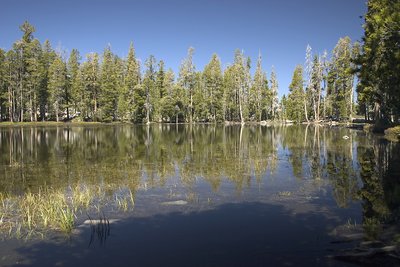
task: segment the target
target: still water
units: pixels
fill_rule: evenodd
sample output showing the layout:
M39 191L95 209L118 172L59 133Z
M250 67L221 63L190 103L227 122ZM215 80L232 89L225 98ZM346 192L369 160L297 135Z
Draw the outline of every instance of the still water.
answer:
M354 266L334 259L335 251L354 246L354 242L343 242L344 236L361 232L364 240L373 240L384 234L381 225L398 224L400 196L400 146L359 130L341 127L317 126L256 126L164 125L138 126L128 125L66 126L0 127L0 217L0 266ZM41 203L50 202L61 193L66 196L65 205L73 211L73 231L67 234L48 224L37 221L40 215L33 213L28 216L21 200L28 194Z

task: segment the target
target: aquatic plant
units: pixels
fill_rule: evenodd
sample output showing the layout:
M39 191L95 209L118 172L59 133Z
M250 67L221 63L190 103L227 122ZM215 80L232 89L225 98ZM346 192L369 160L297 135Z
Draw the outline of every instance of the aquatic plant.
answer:
M71 233L76 223L77 214L81 214L85 211L95 210L101 212L102 203L107 202L113 202L113 198L107 198L106 194L96 185L87 185L78 183L65 189L41 188L36 192L29 191L21 195L13 196L0 193L0 233L6 233L11 237L21 238L35 236L42 236L49 231L59 231L66 234ZM124 194L116 195L114 202L119 210L126 212L134 207L134 194L131 189L125 190L119 189ZM114 186L112 190L117 190Z

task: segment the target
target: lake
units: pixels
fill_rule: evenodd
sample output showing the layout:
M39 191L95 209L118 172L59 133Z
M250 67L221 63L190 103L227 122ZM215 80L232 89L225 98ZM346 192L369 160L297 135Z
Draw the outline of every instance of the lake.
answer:
M342 127L294 125L289 126L157 125L65 125L59 126L30 126L0 127L0 266L355 266L348 262L340 261L332 257L339 251L353 247L364 240L376 240L385 235L386 225L398 225L400 196L400 145L361 130Z

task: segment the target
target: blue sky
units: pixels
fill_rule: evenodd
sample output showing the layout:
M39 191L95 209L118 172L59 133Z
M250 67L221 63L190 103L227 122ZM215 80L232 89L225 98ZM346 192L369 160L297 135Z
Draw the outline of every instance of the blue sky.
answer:
M197 70L202 70L214 53L218 53L224 67L233 61L234 50L238 48L251 57L254 70L258 52L262 54L264 68L270 78L271 66L275 66L279 83L279 95L286 94L296 65L304 63L306 45L310 44L314 53L322 53L325 49L330 53L340 37L349 36L353 41L360 40L363 33L361 16L366 12L366 0L202 0L193 1L187 0L134 0L130 1L116 0L41 0L2 0L0 12L0 47L9 50L13 42L22 37L18 27L27 19L36 29L35 37L42 42L48 38L54 47L61 47L68 52L75 48L79 50L82 56L90 52L101 52L110 43L113 52L122 57L127 55L130 42L134 43L137 55L143 62L151 54L162 60L177 73L181 62L190 46L195 48L194 61Z

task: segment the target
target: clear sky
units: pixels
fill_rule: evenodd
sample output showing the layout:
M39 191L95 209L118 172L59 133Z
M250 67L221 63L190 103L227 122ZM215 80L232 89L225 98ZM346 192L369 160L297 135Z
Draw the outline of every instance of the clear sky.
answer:
M361 40L363 19L358 17L366 13L366 0L192 0L107 0L1 0L0 11L0 47L9 50L13 42L22 37L19 27L26 19L36 27L35 37L42 41L49 39L53 47L60 47L69 52L74 48L78 49L83 57L87 52L101 52L110 43L113 52L124 58L127 54L130 42L134 43L138 58L143 62L152 53L158 60L162 59L177 74L181 62L190 46L195 48L194 61L197 70L203 70L214 52L218 54L224 67L233 61L234 50L238 48L251 57L254 70L258 52L262 54L264 67L269 79L272 65L275 66L279 83L279 96L287 93L294 68L298 64L304 64L306 45L310 44L314 52L322 54L325 49L330 53L340 37L348 36L354 41Z

